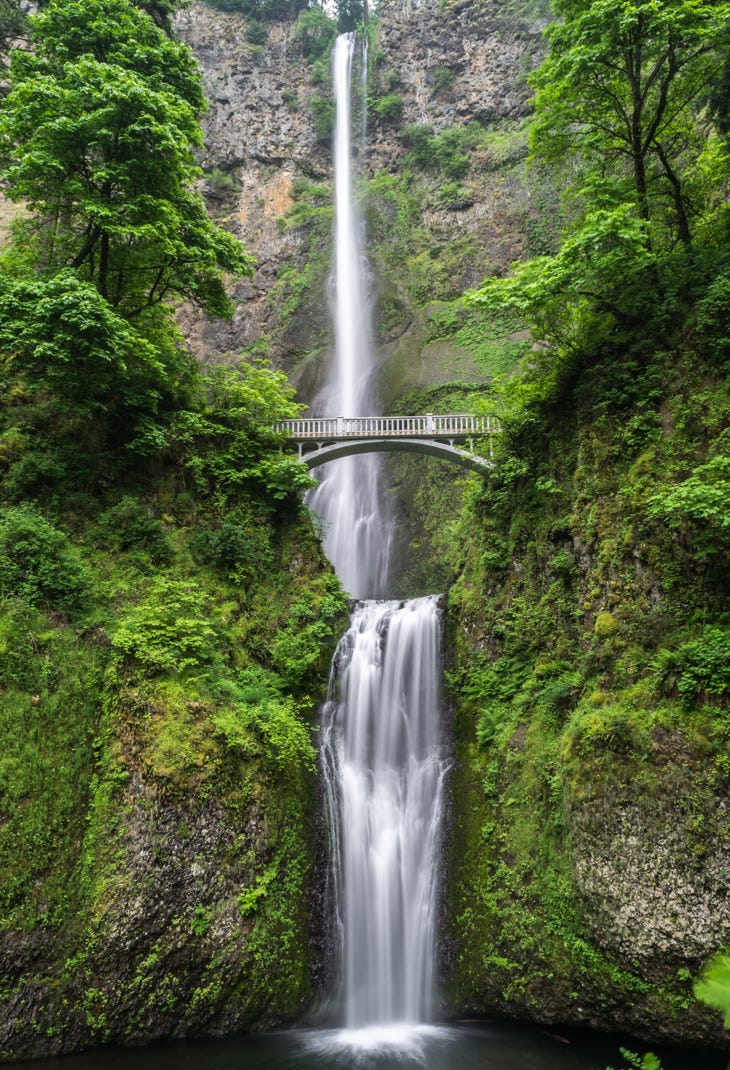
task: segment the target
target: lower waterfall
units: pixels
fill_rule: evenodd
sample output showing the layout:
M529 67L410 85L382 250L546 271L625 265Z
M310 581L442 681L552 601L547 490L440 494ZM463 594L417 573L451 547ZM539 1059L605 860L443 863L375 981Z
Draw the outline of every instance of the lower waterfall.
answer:
M438 597L432 596L406 601L362 602L356 606L349 629L340 642L333 660L328 699L323 712L322 750L343 976L344 1018L347 1029L424 1023L430 1019L433 988L435 923L439 881L439 834L446 763L440 729L441 629Z

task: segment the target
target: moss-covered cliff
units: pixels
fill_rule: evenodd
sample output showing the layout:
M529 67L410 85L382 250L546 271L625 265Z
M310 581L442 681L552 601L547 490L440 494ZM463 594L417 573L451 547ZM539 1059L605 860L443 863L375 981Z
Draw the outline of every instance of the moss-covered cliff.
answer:
M154 484L108 494L98 506L87 496L82 512L6 505L0 514L2 736L0 834L0 964L0 1054L7 1059L73 1051L92 1044L142 1042L165 1036L224 1034L243 1027L260 1028L298 1019L312 1006L323 961L315 772L312 730L333 643L347 611L338 583L325 564L309 519L293 501L279 509L241 488L235 496L190 494L175 475L158 472Z
M482 488L474 485L459 577L450 592L451 686L456 708L457 758L449 920L451 929L449 1006L454 1010L596 1025L649 1037L727 1042L720 1017L695 1003L691 982L707 959L730 940L730 878L728 606L727 476L728 396L725 366L693 315L660 352L640 341L578 357L562 376L529 376L509 416L495 474Z

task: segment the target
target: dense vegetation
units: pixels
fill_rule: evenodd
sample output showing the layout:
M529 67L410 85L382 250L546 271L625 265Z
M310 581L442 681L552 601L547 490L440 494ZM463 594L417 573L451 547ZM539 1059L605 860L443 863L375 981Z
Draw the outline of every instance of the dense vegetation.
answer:
M547 60L534 77L536 112L530 131L533 161L559 169L565 194L563 231L557 251L517 265L510 277L489 279L468 301L486 315L515 315L532 331L532 351L518 374L496 384L492 397L474 402L502 408L504 426L494 476L472 496L461 575L451 592L456 658L453 674L461 763L456 786L459 812L469 815L457 837L453 921L460 955L455 974L457 1001L543 1015L573 1013L650 1033L652 1020L688 1022L697 1012L691 981L718 944L694 949L678 939L638 941L631 961L621 952L620 873L625 872L637 904L664 880L661 870L693 857L699 867L728 841L720 803L729 788L730 622L728 611L730 484L730 318L730 223L726 189L730 178L723 79L728 7L684 2L558 3ZM727 1011L726 961L720 960L697 993ZM644 829L643 866L633 871L630 830ZM679 831L677 854L654 849L668 825ZM606 887L598 888L585 873L601 865ZM636 924L651 929L651 909ZM663 895L682 913L668 885Z
M28 20L34 48L14 53L0 119L0 170L5 196L19 203L12 240L3 248L0 281L0 763L0 945L3 1017L0 1054L14 1056L186 1031L279 1021L300 1012L310 985L311 940L303 902L311 888L314 845L311 716L346 603L298 499L310 480L301 464L282 455L273 422L298 411L284 377L261 363L235 364L203 377L175 326L174 301L194 301L214 316L231 314L222 273L251 273L251 260L233 237L211 224L196 186L203 95L198 70L188 50L170 36L166 20L123 0L53 1Z

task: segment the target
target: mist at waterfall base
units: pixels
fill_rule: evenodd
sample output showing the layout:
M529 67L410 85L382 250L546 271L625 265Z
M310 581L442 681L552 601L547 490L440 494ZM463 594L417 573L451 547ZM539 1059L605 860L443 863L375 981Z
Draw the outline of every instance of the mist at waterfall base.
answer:
M328 1032L302 1030L222 1039L170 1041L133 1049L107 1048L76 1055L13 1064L24 1070L343 1070L400 1070L421 1065L429 1070L603 1070L607 1067L625 1067L619 1045L643 1052L649 1047L661 1057L663 1070L727 1070L727 1053L704 1053L693 1050L664 1049L638 1042L571 1032L560 1034L505 1025L466 1024L423 1031L409 1049L344 1051L335 1044L327 1045Z

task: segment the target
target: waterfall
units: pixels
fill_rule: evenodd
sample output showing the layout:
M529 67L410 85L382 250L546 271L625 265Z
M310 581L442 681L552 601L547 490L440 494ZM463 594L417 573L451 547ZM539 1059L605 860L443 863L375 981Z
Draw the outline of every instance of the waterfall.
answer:
M353 194L351 76L356 44L355 33L338 36L333 54L333 75L336 115L334 142L335 187L335 242L332 284L335 352L327 384L313 404L313 410L332 416L371 415L376 411L373 394L374 352L370 322L369 271L363 248L363 227ZM390 547L394 527L382 488L382 464L379 455L371 454L334 461L314 474L321 480L309 500L310 507L325 521L324 547L346 590L356 598L380 597L388 592ZM362 92L366 94L366 82L361 81ZM367 60L363 54L363 71Z
M345 1021L348 1029L428 1022L431 1011L435 917L439 876L439 835L445 767L440 738L440 618L436 596L404 601L367 602L359 604L335 655L323 720L322 751L329 821L332 835L344 982Z
M387 1043L404 1044L403 1024L409 1036L431 1017L435 921L439 874L439 835L445 767L440 732L440 613L436 596L405 601L360 601L333 658L328 699L323 711L321 751L332 853L347 1044L374 1030L389 1030ZM335 244L333 273L335 354L327 385L316 405L326 415L366 415L378 411L372 385L376 368L370 328L369 271L363 252L363 229L353 194L351 89L355 34L339 36L332 56L336 111L335 146ZM347 590L357 598L381 598L388 593L390 546L394 525L382 491L380 457L372 454L338 460L324 467L309 504L326 522L325 548ZM363 73L359 91L367 91Z

